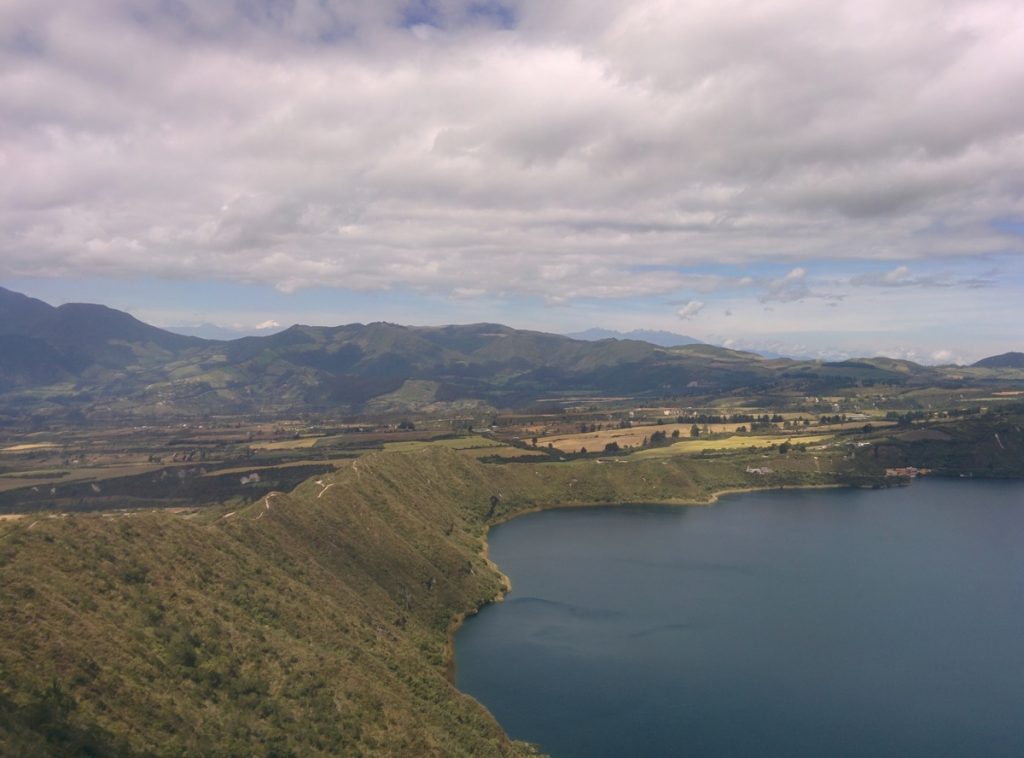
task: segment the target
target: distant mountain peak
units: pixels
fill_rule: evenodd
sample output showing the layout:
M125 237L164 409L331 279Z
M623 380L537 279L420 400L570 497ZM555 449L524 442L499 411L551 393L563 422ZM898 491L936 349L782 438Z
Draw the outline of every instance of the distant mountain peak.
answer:
M573 339L588 341L596 341L606 339L623 339L643 341L662 347L675 347L692 344L702 344L702 341L689 336L663 330L648 330L638 329L625 332L596 327L579 332L572 333L565 335Z

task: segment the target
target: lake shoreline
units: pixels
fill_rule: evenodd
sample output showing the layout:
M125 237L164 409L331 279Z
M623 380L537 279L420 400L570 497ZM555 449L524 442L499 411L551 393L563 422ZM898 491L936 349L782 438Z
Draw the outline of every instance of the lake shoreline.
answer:
M487 525L480 554L488 566L498 573L501 588L494 596L474 608L456 612L447 629L444 656L444 668L449 681L454 687L457 667L455 656L455 637L467 620L481 612L487 606L502 602L512 590L512 581L490 557L488 540L491 529L527 515L553 510L604 507L624 507L644 505L655 505L679 507L708 507L717 504L722 496L759 492L772 492L788 490L833 489L853 488L853 486L839 483L788 485L753 487L727 488L710 493L707 499L699 500L682 498L652 499L641 502L631 500L615 502L603 501L553 504L531 506L504 515ZM460 690L461 694L471 697Z
M710 505L729 493L778 492L762 500L755 495L735 501L735 507L672 514L672 508L628 509L639 502L603 503L589 514L553 513L584 505L535 506L522 512L554 512L488 538L489 552L515 578L518 599L476 619L458 641L459 675L456 686L490 711L510 736L538 742L550 755L584 756L614 744L618 755L629 739L658 740L658 754L688 738L708 749L707 755L750 754L757 739L736 737L728 726L731 711L718 708L741 680L753 731L802 750L791 754L804 757L844 736L848 713L871 713L876 701L861 659L889 670L894 661L921 668L912 677L893 676L893 701L916 697L912 720L882 718L874 735L863 733L864 755L884 737L911 749L906 755L926 756L936 729L945 724L948 704L939 693L948 688L968 692L986 681L1001 682L1002 665L1015 648L1003 600L975 592L979 581L991 578L988 561L1003 555L1007 575L1018 574L1022 559L1003 540L993 552L992 537L1020 520L1019 489L966 490L928 481L918 488L892 487L875 495L836 485L790 489L850 490L833 494L785 494L776 487L730 488L692 499L686 505ZM983 610L996 645L988 667L934 668L960 645L972 622L953 620L936 627L952 600ZM981 755L999 742L1024 740L1018 722L1010 716L1016 696L995 686L987 688L988 706L961 725ZM643 733L619 739L639 723L623 716L654 687L674 693L664 701L691 703L687 725L653 700L641 706ZM792 718L791 729L777 731L776 718L787 719L794 709L779 705L770 683L778 681L796 702L811 694L815 719ZM942 586L925 610L927 635L893 587L891 576L903 577L916 603L932 596L924 589ZM785 647L796 631L820 643L817 658L798 645ZM551 712L565 704L567 693L578 692L565 730ZM965 493L983 494L987 508L963 508ZM841 692L846 705L832 708L823 692ZM918 566L931 566L921 588L913 586ZM837 585L847 585L850 592L829 610ZM849 625L851 617L880 620L860 625L861 637ZM801 663L792 681L786 679L789 663ZM643 632L645 641L638 649L633 638ZM1001 748L990 755L1020 755ZM873 561L858 559L870 549ZM947 538L961 549L947 550Z

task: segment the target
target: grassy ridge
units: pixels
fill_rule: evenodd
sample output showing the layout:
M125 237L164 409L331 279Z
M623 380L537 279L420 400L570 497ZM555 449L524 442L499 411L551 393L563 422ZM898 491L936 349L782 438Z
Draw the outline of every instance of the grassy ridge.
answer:
M329 477L306 481L290 494L275 494L233 514L210 512L189 517L167 512L42 517L33 515L0 525L0 701L0 752L7 754L182 754L528 755L528 746L511 742L483 708L454 689L446 675L447 640L452 620L502 593L503 577L483 556L487 524L540 505L702 499L723 488L751 486L751 476L729 461L658 460L485 465L440 445L413 452L368 455ZM795 470L778 475L791 482L826 481L828 477Z
M982 418L949 425L893 429L818 451L725 450L664 458L633 456L488 465L445 444L365 455L332 474L306 480L289 494L273 493L239 510L52 515L30 514L0 525L0 755L526 755L530 746L510 741L483 707L454 689L446 673L452 622L503 592L504 578L483 556L487 526L538 507L621 502L700 502L728 489L877 481L877 472L891 465L917 465L954 475L1021 476L1024 447L1021 418Z
M455 610L470 610L500 592L501 576L480 557L488 495L482 478L460 476L460 458L433 454L368 462L337 477L321 498L322 487L311 480L290 495L276 495L232 516L201 520L154 512L115 517L82 516L24 520L5 529L0 546L0 626L5 644L0 652L0 754L81 752L84 745L100 745L100 752L220 754L513 755L524 751L508 741L490 715L447 682L444 666L446 631Z

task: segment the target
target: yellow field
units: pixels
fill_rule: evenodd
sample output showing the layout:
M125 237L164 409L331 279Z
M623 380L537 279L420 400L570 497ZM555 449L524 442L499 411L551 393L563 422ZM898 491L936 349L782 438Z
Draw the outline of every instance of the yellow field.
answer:
M660 425L641 425L626 429L612 428L590 433L579 433L555 435L544 437L538 437L538 447L545 447L549 444L564 452L574 453L584 447L590 452L602 452L606 444L614 441L621 447L639 447L645 438L657 431L663 431L669 438L674 430L678 430L680 439L688 439L692 423L683 424L667 423ZM734 432L740 424L732 423L728 424L707 424L710 433Z
M737 435L726 438L720 439L689 439L664 447L650 448L634 453L632 457L641 458L670 457L675 455L699 453L704 450L721 450L759 448L765 448L780 444L788 440L793 444L815 444L831 439L831 435L794 436L790 437L783 435L758 435L744 436Z
M305 449L314 447L321 438L317 437L301 437L303 438L269 442L260 442L249 445L255 451L265 450L269 451L280 450Z
M451 439L411 441L387 443L383 446L386 452L405 452L419 450L429 446L441 446L456 450L463 450L483 448L505 447L503 443L480 436L472 436Z
M529 450L518 448L511 446L487 446L487 447L464 449L459 452L474 459L488 457L510 458L527 457L547 457L545 453L539 450Z
M58 446L54 443L25 443L2 448L0 448L0 452L9 453L15 453L46 449L52 449Z
M895 426L897 422L895 421L872 419L867 420L849 421L843 423L820 425L815 425L811 428L815 431L853 430L862 428L865 424L869 424L876 429L884 427Z

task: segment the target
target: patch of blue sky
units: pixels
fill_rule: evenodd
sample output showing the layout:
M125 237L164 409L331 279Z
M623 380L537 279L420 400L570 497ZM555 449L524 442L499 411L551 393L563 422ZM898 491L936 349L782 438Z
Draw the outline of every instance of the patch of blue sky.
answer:
M797 267L804 269L808 278L813 280L839 282L865 274L884 274L904 267L912 274L918 276L934 276L942 274L966 279L998 277L1001 282L1024 275L1024 263L1018 253L1009 252L958 258L911 259L886 261L849 259L833 260L813 260L778 262L759 262L739 264L713 263L694 265L636 264L625 267L628 272L639 273L656 271L676 273L682 275L719 277L733 279L749 276L756 281L767 281L783 277Z
M436 3L431 0L412 0L401 8L400 19L400 26L404 28L411 28L423 25L427 25L441 28L444 24L444 17Z
M507 4L492 0L485 2L475 2L468 5L466 11L467 19L471 21L478 19L486 21L495 26L502 29L510 29L515 28L517 21L517 15L514 9Z
M509 5L495 0L487 0L469 3L458 13L447 12L432 0L412 0L401 8L400 26L404 28L412 28L425 25L437 28L444 28L450 25L477 25L482 24L502 29L513 29L517 24L517 15L515 9Z
M9 49L16 54L28 57L29 56L35 57L42 56L46 49L45 42L42 35L36 31L27 28L15 31L10 37L9 45Z
M715 276L729 277L746 275L756 266L744 264L666 264L633 263L622 266L625 271L634 273L657 272L669 272L684 275Z
M183 310L210 310L225 311L250 306L253 296L265 301L278 293L270 286L208 281L174 280L155 278L143 278L127 280L100 277L86 278L23 278L5 279L1 285L55 305L71 302L99 303L131 312L145 306L172 307Z
M357 291L323 287L303 289L294 293L283 293L269 284L165 279L151 277L127 280L95 277L79 279L57 278L10 278L0 281L0 285L55 305L71 302L99 303L130 313L140 319L159 326L192 326L207 323L230 328L251 327L271 320L285 326L295 323L330 326L356 322L386 321L420 325L490 321L521 323L534 320L525 316L536 310L520 298L513 302L496 297L456 298L425 294L402 288L371 291Z
M683 274L714 275L722 276L753 275L763 274L768 275L786 272L799 265L806 266L806 261L746 261L741 263L719 262L705 262L694 264L633 264L637 270L661 270L677 272Z
M1001 218L993 219L990 223L991 227L998 232L1019 237L1024 237L1024 219L1014 218Z

